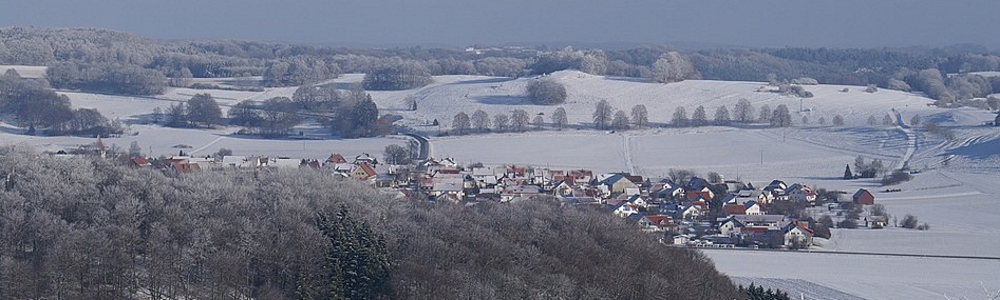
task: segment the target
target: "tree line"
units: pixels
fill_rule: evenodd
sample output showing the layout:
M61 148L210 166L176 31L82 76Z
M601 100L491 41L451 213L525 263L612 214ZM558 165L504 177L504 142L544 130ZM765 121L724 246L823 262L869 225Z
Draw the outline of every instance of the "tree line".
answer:
M43 133L49 135L78 135L95 136L102 135L106 136L123 134L124 129L120 121L116 119L110 121L95 109L83 108L72 109L68 96L58 94L48 87L46 81L21 78L14 69L9 69L6 73L0 76L0 113L8 113L16 117L16 125L26 129L27 134L32 135Z
M0 146L0 201L0 299L125 299L138 297L156 299L198 298L203 299L498 299L523 298L624 299L656 298L687 299L729 299L742 298L729 279L716 271L705 255L689 249L665 247L638 228L602 211L560 206L557 201L540 199L516 204L481 203L472 207L434 204L397 198L357 182L310 171L232 171L176 175L152 169L137 169L101 160L48 158L22 146Z

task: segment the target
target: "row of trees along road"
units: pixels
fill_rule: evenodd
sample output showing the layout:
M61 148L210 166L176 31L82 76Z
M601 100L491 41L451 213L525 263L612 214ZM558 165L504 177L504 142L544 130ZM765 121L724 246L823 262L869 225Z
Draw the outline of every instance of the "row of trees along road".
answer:
M695 250L660 246L655 237L606 212L560 206L555 198L506 204L485 202L475 206L434 204L391 197L361 183L308 170L285 172L214 172L168 175L154 169L136 169L101 160L47 158L24 147L0 146L0 220L0 299L127 299L139 296L159 299L518 299L542 296L560 299L736 299L742 297L728 278L716 271L708 258Z

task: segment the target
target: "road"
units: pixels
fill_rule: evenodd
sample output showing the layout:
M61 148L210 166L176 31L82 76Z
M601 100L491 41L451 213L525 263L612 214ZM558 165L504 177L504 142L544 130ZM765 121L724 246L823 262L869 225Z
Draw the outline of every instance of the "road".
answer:
M411 133L402 133L403 135L408 136L415 139L420 145L420 151L419 155L417 159L420 161L424 161L428 159L432 156L431 148L431 144L428 138L423 136Z

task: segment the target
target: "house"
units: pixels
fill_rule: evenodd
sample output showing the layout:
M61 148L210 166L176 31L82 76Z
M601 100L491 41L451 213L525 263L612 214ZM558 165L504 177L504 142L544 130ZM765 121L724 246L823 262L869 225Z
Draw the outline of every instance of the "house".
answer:
M551 192L552 190L553 195L557 196L561 196L568 197L574 195L574 187L564 180L560 181L553 186Z
M879 229L884 228L888 223L888 219L884 216L868 216L864 218L865 226L874 229Z
M615 200L608 203L606 206L607 209L619 217L626 218L631 215L635 214L639 214L638 207L626 201L619 201Z
M874 205L875 199L872 193L866 189L860 188L852 197L853 203L861 205Z
M601 185L605 185L612 194L622 194L635 195L639 194L639 186L637 185L622 174L615 174L600 182Z
M745 215L746 213L746 209L744 205L742 204L738 204L732 203L734 204L724 204L723 209L724 213L728 216L733 215Z
M737 219L732 217L728 218L725 218L723 222L719 224L718 229L721 235L737 235L741 233L741 229L746 226Z
M138 157L132 158L131 161L132 165L136 167L142 168L151 166L151 164L145 157L139 156Z
M708 207L702 204L698 203L694 203L685 206L681 209L680 213L683 219L696 219L700 218L705 215L709 212Z
M475 168L472 168L472 179L478 184L480 188L491 188L497 185L497 175L495 169L488 167L479 167Z
M795 221L788 224L783 227L784 239L784 245L787 247L807 247L813 244L812 243L814 234L812 230L808 228L807 224Z
M524 200L536 197L541 194L541 189L539 186L531 185L517 185L508 187L500 191L500 202L510 202L520 200Z
M451 195L460 200L464 197L464 190L462 184L458 182L435 182L432 187L430 195L436 199L443 195ZM449 201L453 199L448 198ZM456 203L459 201L455 201Z
M231 156L224 156L222 160L223 167L236 168L238 169L243 168L247 168L252 167L252 163L247 157L243 156L235 156L229 155Z
M567 173L566 178L571 184L580 183L587 183L591 181L594 177L592 171L580 169L581 170L572 170Z
M787 196L789 201L806 202L814 202L818 194L806 185L797 183L795 183L788 187L786 191Z
M340 154L338 153L334 153L336 154L331 154L331 156L327 159L325 163L336 164L346 164L347 162L345 158Z
M367 153L363 153L363 154L356 156L354 161L353 163L357 165L364 164L372 165L376 165L379 163L378 162L377 158Z
M649 215L643 216L639 223L641 227L642 227L644 231L653 232L661 232L668 231L675 226L673 226L670 221L670 217L665 215Z
M377 172L371 166L365 163L362 163L352 170L349 177L364 180L368 180L376 178Z

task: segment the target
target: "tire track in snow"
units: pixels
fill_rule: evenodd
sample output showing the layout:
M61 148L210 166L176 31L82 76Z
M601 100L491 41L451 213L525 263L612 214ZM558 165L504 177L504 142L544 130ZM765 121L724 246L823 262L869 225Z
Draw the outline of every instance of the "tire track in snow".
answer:
M897 129L901 131L906 135L907 139L907 147L906 151L903 156L894 168L894 170L903 169L907 167L913 155L917 148L917 140L915 134L910 127L903 122L901 115L898 111L893 108L892 111L895 115L897 123Z
M623 148L622 148L624 152L625 166L629 173L633 175L638 175L638 170L633 161L633 151L631 151L631 136L628 134L622 134L623 140Z
M206 148L210 147L215 144L222 140L224 138L223 136L219 136L219 137L200 147L189 152L189 156L206 149Z

